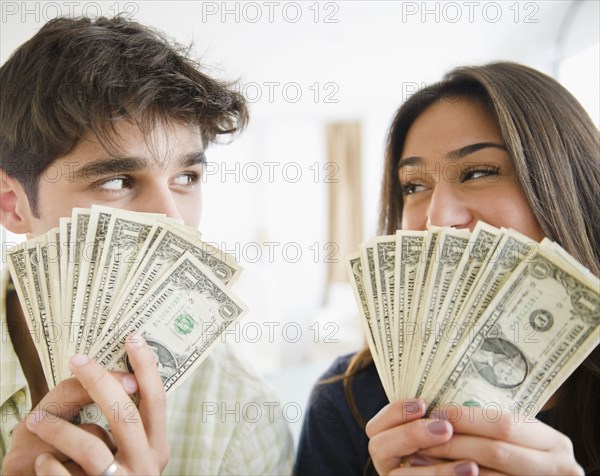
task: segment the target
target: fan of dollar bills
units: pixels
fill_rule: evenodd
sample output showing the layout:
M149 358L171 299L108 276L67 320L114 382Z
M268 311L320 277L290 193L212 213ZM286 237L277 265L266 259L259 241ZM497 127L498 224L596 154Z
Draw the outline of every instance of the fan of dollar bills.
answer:
M425 399L431 407L452 402L467 405L493 404L527 413L537 412L566 379L600 342L600 280L557 244L547 239L538 243L510 229L499 229L481 222L472 231L450 228L435 228L425 231L398 231L396 235L377 237L362 245L360 251L348 257L348 269L371 353L389 401L419 397Z
M229 289L242 271L232 257L201 241L199 232L163 215L134 212L97 206L90 209L73 209L72 218L61 218L59 227L7 251L9 269L42 364L49 388L70 376L67 361L76 352L92 356L110 370L127 370L127 364L124 344L126 336L133 332L141 332L154 353L166 390L175 389L207 355L223 331L245 315L246 307Z

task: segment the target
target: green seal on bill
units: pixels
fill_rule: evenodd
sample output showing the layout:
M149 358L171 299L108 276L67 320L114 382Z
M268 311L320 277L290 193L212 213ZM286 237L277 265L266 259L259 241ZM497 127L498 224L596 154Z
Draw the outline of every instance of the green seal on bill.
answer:
M472 407L476 407L480 406L480 403L476 401L472 400L468 400L464 402L463 401L463 406Z
M182 335L187 335L193 330L194 326L194 320L189 314L183 314L178 316L175 320L175 328L176 332Z

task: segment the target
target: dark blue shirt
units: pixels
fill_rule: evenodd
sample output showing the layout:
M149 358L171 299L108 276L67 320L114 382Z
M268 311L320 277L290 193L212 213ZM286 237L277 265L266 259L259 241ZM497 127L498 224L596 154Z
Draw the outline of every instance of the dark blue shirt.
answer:
M330 383L318 383L323 380L335 376L343 375L353 354L338 358L315 385L312 391L303 424L294 471L295 476L330 476L341 475L345 476L371 474L376 474L370 463L368 448L368 438L363 427L357 422L351 411L343 390L343 379ZM365 423L378 413L388 402L387 398L374 365L370 364L352 378L352 389L356 406ZM542 412L536 417L542 421L547 422L549 412Z
M302 428L294 474L300 476L362 475L369 461L368 446L368 438L363 427L355 420L344 394L343 383L341 379L332 383L318 383L323 380L335 376L339 376L344 373L353 355L347 355L337 359L316 384L312 391ZM374 365L372 363L352 378L352 390L357 407L365 423L378 413L388 402L387 398Z

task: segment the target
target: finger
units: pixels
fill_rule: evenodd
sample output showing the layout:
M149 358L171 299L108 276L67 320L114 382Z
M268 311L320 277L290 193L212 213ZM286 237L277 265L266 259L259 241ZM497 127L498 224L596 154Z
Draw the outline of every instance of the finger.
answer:
M117 449L112 437L102 426L88 423L84 423L77 426L85 431L98 438L109 448L112 453L115 453Z
M72 378L60 382L59 384L44 396L40 402L33 410L51 414L69 421L73 419L82 407L92 402L88 393L76 379Z
M368 448L374 464L379 473L387 474L391 470L399 466L404 456L413 454L421 449L439 445L449 440L453 433L452 426L448 421L425 419L419 419L395 427L374 435L370 440Z
M61 462L55 458L52 454L48 453L41 453L35 460L35 474L38 476L71 476L69 472Z
M412 400L396 401L387 405L374 416L366 425L366 432L369 438L378 433L391 428L417 419L424 415L426 409L425 402L418 399Z
M94 403L87 391L78 380L74 378L70 378L62 381L53 389L44 396L34 410L52 414L64 419L71 421L86 404ZM131 374L123 372L111 372L120 381L123 388L130 395L138 391L138 384L136 378Z
M505 473L499 472L495 470L489 468L481 467L480 465L479 470L479 475L482 476L509 476Z
M2 462L2 468L0 471L6 474L32 474L35 472L34 467L35 458L42 453L50 453L62 462L68 460L68 457L62 454L51 445L40 439L33 433L28 430L25 423L21 421L14 429L12 433L11 451L6 454Z
M396 468L389 472L389 476L420 475L439 475L474 476L478 476L480 473L477 465L470 461L461 461L457 462L450 462L431 466L403 467Z
M438 458L457 459L472 459L480 465L493 470L509 474L537 475L542 474L580 474L581 472L570 450L564 452L556 450L549 452L518 445L505 441L469 435L455 434L450 441L438 446L425 449L420 452L424 455Z
M98 438L89 432L67 421L50 414L39 412L32 412L27 416L25 421L28 429L41 439L51 444L60 452L67 456L76 463L88 474L100 474L114 459L112 451ZM59 461L53 456L48 464L51 468L56 466L54 460Z
M435 458L430 456L426 456L418 452L405 458L409 465L417 467L424 466L429 466L443 464L449 461L441 458Z
M509 411L498 408L478 407L465 407L449 405L442 410L435 410L431 412L430 417L444 419L450 422L454 428L454 432L475 435L504 441L541 450L550 450L564 444L565 435L536 419L524 417Z
M134 370L140 390L140 399L138 403L138 407L141 414L149 443L155 450L164 452L165 458L168 451L166 438L167 428L166 407L167 403L165 391L162 380L157 369L155 358L142 337L138 335L130 335L126 342L126 346L129 360Z
M69 361L69 366L74 375L88 392L93 401L98 404L109 422L116 446L121 450L125 451L129 448L137 448L137 458L146 458L143 450L148 444L141 418L135 405L124 390L119 380L112 375L96 362L81 354L77 354Z

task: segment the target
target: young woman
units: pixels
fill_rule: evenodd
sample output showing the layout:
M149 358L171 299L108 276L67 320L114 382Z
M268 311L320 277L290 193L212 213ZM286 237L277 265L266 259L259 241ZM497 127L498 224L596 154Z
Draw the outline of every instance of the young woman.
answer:
M510 227L540 242L544 236L554 240L594 273L600 276L600 145L598 131L576 99L553 79L533 69L513 63L496 63L478 67L455 68L441 81L412 96L396 113L388 135L380 217L380 234L394 234L396 229L423 230L428 224L472 229L480 219L497 227ZM388 403L368 349L338 359L313 390L299 446L295 471L297 475L336 474L567 474L600 473L600 350L598 346L557 392L532 424L517 420L511 412L494 423L473 411L470 418L455 418L451 415L423 418L427 402L413 401Z

